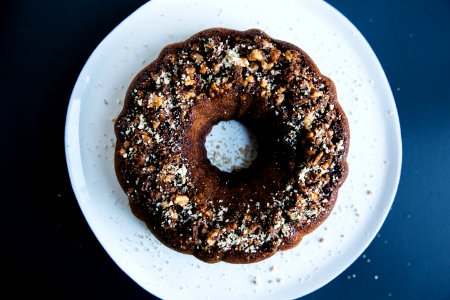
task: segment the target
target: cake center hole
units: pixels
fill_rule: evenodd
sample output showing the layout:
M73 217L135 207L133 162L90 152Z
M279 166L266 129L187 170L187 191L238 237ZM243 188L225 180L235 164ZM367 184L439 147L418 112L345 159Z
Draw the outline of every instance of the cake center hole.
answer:
M241 123L234 120L222 121L215 125L207 136L206 138L205 147L207 152L207 156L211 163L213 165L222 171L230 173L242 169L248 168L257 157L257 143L255 135L246 127Z

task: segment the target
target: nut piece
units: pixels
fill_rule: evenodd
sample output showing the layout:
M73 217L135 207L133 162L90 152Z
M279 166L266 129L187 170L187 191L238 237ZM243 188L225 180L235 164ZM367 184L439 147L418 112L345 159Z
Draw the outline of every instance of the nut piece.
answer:
M174 221L177 221L178 219L178 215L176 211L174 210L172 209L174 208L170 208L169 210L170 214L170 218Z
M323 152L321 150L321 153L320 151L318 155L317 155L312 163L313 165L317 165L320 160L323 156Z
M263 78L262 80L261 78L260 85L262 88L266 88L268 84L268 81L267 80Z
M312 94L311 92L311 97L312 99L316 99L322 96L323 96L324 92L323 94L323 91L319 91L315 90Z
M174 182L175 179L175 175L171 174L166 175L163 179L163 182L169 182L167 183Z
M175 204L180 206L182 207L189 203L189 197L185 195L178 195L176 196L175 197L174 202Z
M278 94L276 100L275 98L275 103L277 106L281 104L284 100L285 99L285 95L283 94Z
M142 134L142 139L144 143L146 143L150 142L151 138L146 134Z
M248 60L253 61L262 61L263 59L262 51L258 49L254 49L250 54L249 53Z
M280 57L281 55L281 51L276 49L272 49L270 52L270 56L273 62L277 61Z
M202 225L200 228L199 232L201 236L205 236L206 235L208 231L206 230L208 230L208 226L206 225Z
M328 169L330 165L330 161L328 161L324 163L321 165L321 167L323 170L327 170Z
M269 40L263 39L262 38L261 43L264 49L268 48L272 48L273 46L273 44L268 41Z
M162 208L165 209L171 206L172 205L171 201L170 203L166 201L163 201L161 204Z
M295 61L297 60L298 52L294 50L287 50L285 53L285 58L290 62L294 60Z
M248 234L252 234L260 228L260 225L256 223L253 223L253 224L249 226L248 230Z
M256 72L259 68L259 64L255 62L252 62L249 67L249 70L252 72Z
M226 231L235 231L233 230L237 229L238 226L236 222L232 222L234 223L227 223L225 226Z
M224 86L225 91L226 90L230 90L233 86L233 84L231 83L225 83Z
M211 218L213 216L213 212L209 210L203 213L203 215L207 218Z
M328 138L331 139L333 137L334 131L332 130L328 130L327 133Z
M197 95L196 94L194 91L190 90L185 92L184 92L180 94L182 99L184 100L188 100L193 98Z
M262 69L265 70L271 69L274 65L274 63L273 62L269 63L267 63L264 61L262 61L261 64Z
M249 75L249 77L248 75L242 83L243 86L247 86L250 82L251 83L255 82L255 79L253 75Z
M309 148L306 152L307 155L310 156L314 155L316 151L312 148L310 150Z
M287 212L288 215L291 220L296 220L299 216L297 212L293 210L291 210Z
M163 102L163 98L157 95L153 96L149 101L149 107L157 107L161 106Z
M215 74L219 73L221 66L221 64L214 64L213 67L213 75L217 75Z
M317 191L315 191L309 195L308 196L309 199L313 200L317 199L319 192Z
M216 243L220 233L220 230L216 228L208 232L207 239L206 243L207 241L208 246L212 246Z
M190 86L195 84L195 80L191 79L188 75L188 77L186 77L185 83L184 81L185 86Z
M207 69L206 64L204 63L202 63L200 67L200 74L204 75L206 73Z
M188 67L187 66L186 71L189 76L193 76L195 73L195 67Z
M249 62L248 59L244 58L241 58L241 64L243 67L247 67L249 66Z
M211 85L211 89L214 91L216 91L216 92L220 90L216 83L214 81Z
M279 94L280 94L286 91L286 88L284 87L279 87L277 91L275 92Z
M155 129L159 127L160 123L159 121L152 121L153 130L154 129Z
M306 129L309 130L310 130L312 126L311 126L314 119L314 114L313 112L309 112L304 118L303 123Z
M200 63L204 61L204 57L200 54L198 53L194 53L190 55L192 56L191 57L196 63Z

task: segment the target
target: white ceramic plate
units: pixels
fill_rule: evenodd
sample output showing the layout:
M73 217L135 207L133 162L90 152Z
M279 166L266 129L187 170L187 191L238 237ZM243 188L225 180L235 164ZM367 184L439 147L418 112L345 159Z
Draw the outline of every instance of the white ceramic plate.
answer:
M398 116L391 90L384 73L374 53L364 38L348 20L328 4L320 0L239 1L193 0L153 0L140 8L113 30L94 51L82 71L72 93L66 121L65 146L68 167L72 184L81 209L97 238L114 261L136 282L151 293L165 299L231 299L284 299L300 297L320 288L346 269L366 248L377 233L386 217L393 201L399 180L401 164L401 140ZM331 216L296 248L276 255L262 262L249 265L234 265L223 263L208 265L192 257L175 252L160 244L130 212L127 199L116 180L113 164L113 147L115 140L112 120L120 111L125 92L134 75L157 56L160 50L167 44L184 39L199 31L212 27L225 27L242 30L259 27L275 38L295 43L310 55L323 73L333 79L337 87L338 97L349 119L351 134L351 145L348 159L350 171L349 176L339 194L337 204Z

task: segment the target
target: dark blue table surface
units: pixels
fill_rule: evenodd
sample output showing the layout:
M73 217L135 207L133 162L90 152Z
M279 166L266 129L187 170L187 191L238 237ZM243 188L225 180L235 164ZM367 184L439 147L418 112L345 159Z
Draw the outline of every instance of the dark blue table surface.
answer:
M8 276L2 286L16 295L68 299L96 298L109 299L149 299L149 295L116 266L94 237L79 208L71 188L66 169L63 142L65 114L71 91L78 75L87 58L100 41L122 20L145 1L96 1L80 0L76 1L13 1L0 3L0 59L3 70L0 74L2 105L1 113L2 160L2 188L1 245L3 256L2 273ZM392 87L399 112L403 142L403 167L399 189L392 209L379 234L359 259L331 283L309 295L305 299L450 299L450 95L450 0L444 0L384 0L372 1L330 0L329 2L350 19L368 40L382 64Z

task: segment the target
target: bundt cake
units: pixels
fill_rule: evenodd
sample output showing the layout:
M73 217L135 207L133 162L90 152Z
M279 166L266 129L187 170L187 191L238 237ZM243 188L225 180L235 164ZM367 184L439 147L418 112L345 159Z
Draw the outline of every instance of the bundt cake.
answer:
M133 80L127 92L123 109L115 124L116 137L115 166L118 179L129 200L130 207L137 218L141 219L162 243L177 251L193 255L206 262L252 263L262 260L281 250L292 248L326 219L334 206L339 189L346 177L348 170L346 160L349 144L349 132L347 119L337 100L335 86L330 79L321 74L311 58L299 48L289 43L273 39L260 30L239 31L218 28L203 31L182 42L166 46L156 60L142 70ZM257 157L249 168L229 173L220 171L206 158L205 138L215 124L225 120L237 120L251 130L257 138L259 148Z

